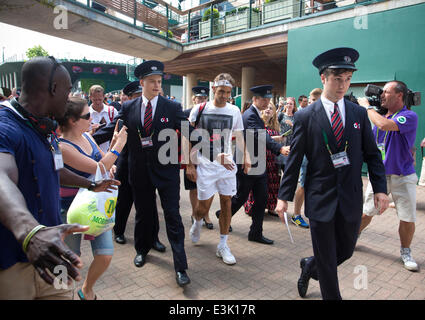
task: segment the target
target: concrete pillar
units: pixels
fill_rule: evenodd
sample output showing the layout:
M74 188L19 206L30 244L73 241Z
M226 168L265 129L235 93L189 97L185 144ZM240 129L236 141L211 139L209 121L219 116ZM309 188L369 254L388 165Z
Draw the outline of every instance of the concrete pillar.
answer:
M192 73L186 75L186 92L185 90L186 95L185 108L190 108L192 105L192 88L197 85L197 81L196 74Z
M182 94L182 98L181 102L183 110L186 109L186 104L185 106L186 100L186 76L183 76L182 79L182 85L183 83L182 92L183 90Z
M209 101L213 101L214 99L214 93L212 88L214 83L215 82L211 82L210 80L209 85Z
M255 68L251 67L242 67L241 91L241 105L242 107L245 103L245 102L252 98L252 94L250 90L249 90L253 85L254 87L255 72Z

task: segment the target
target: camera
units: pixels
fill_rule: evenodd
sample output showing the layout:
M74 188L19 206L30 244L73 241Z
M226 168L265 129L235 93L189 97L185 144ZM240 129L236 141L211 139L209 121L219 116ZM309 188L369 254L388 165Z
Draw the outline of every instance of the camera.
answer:
M364 90L365 95L368 100L370 105L375 107L376 111L382 115L384 115L387 113L387 109L381 106L381 95L384 91L379 87L375 85L368 84ZM411 106L417 106L421 104L421 92L414 92L408 88L404 103L409 110Z

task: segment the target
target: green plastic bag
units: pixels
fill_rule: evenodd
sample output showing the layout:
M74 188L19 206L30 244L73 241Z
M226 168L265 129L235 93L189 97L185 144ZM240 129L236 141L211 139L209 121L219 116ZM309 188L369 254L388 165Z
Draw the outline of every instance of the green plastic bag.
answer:
M115 210L118 194L118 190L114 190L111 192L93 192L86 189L80 188L67 212L67 223L78 223L81 225L85 225L90 227L88 231L84 232L84 234L95 236L95 237L113 228L115 224ZM99 164L93 181L97 181L108 178L105 169L105 176L102 176Z

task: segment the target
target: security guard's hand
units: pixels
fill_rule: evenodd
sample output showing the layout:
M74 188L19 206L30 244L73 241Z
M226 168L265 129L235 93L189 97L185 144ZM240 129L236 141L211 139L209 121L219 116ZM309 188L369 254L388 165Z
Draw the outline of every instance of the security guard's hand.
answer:
M289 155L290 150L290 146L283 146L282 148L281 146L280 152L282 155L287 156Z
M33 265L40 276L45 282L52 285L54 282L53 274L54 276L56 266L63 265L66 269L68 280L68 285L72 283L71 278L79 282L82 278L77 269L81 269L83 265L82 260L63 242L65 237L75 232L84 232L88 230L90 226L82 226L78 224L62 224L62 225L51 227L47 227L37 232L31 239L27 247L27 255L29 262Z
M374 202L375 208L379 210L379 214L381 214L388 208L389 204L389 197L384 193L377 193L375 194L374 195Z
M284 213L287 211L288 205L288 204L286 200L282 200L278 199L276 207L274 211L276 212L283 223L284 225L285 223Z
M244 173L244 174L248 174L249 170L250 172L251 166L251 162L250 157L248 153L246 153L245 156L244 162L242 166Z
M96 186L90 191L97 192L112 192L112 190L117 190L118 188L117 186L121 185L120 181L113 179L103 179L105 180L100 180L95 182Z

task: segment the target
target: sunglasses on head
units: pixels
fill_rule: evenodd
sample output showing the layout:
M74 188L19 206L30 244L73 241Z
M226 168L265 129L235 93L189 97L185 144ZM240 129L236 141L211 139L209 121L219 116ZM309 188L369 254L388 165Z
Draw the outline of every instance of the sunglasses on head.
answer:
M80 116L80 119L89 120L91 115L89 111L88 113Z
M50 74L49 83L49 91L50 93L52 89L53 79L56 70L60 65L60 61L57 60L52 56L47 57L53 62L53 65L52 70Z

